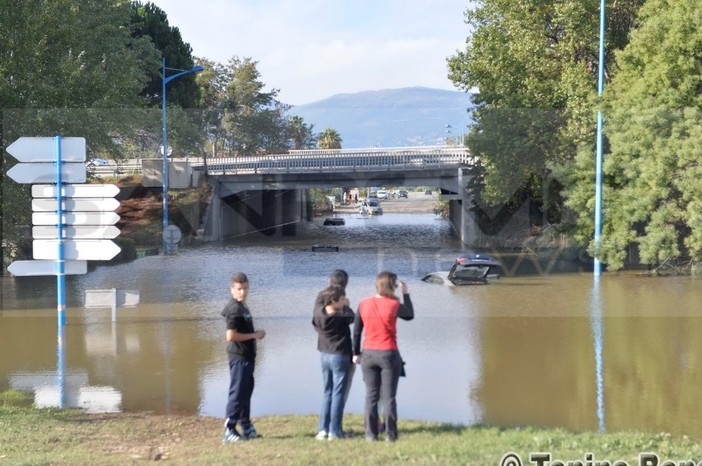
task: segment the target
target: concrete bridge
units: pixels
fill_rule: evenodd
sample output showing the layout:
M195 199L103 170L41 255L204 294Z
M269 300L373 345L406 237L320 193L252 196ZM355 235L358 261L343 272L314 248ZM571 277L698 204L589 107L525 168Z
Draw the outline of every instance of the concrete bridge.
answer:
M206 171L208 182L213 186L213 196L207 212L202 234L205 239L216 240L258 232L270 235L295 235L297 222L311 219L311 205L306 196L306 190L310 188L396 186L430 186L440 188L443 198L449 200L451 221L464 243L477 246L477 231L470 212L464 208L470 204L465 197L466 171L475 161L466 148L458 146L421 146L416 147L319 150L293 150L288 153L262 156L249 156L189 161L187 169L192 171L191 179L199 179ZM172 165L169 171L169 183L173 183L174 177L183 176L183 170L174 170ZM159 170L157 162L152 170Z

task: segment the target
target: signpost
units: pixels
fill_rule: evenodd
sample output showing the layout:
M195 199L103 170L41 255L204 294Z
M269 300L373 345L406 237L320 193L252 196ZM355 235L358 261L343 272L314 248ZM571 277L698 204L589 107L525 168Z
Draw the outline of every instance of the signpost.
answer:
M75 185L62 185L63 196L71 198L112 198L121 192L118 186L111 184L79 184ZM55 185L32 185L32 196L35 198L55 198L57 194L57 190Z
M110 307L112 311L112 322L116 322L116 312L118 307L130 306L134 306L138 305L140 296L138 290L118 290L114 289L100 289L86 290L85 293L84 307L89 308L99 308Z
M86 182L86 143L84 138L55 136L57 137L21 137L9 146L6 151L20 162L7 171L7 176L19 183L35 184L32 188L33 257L38 260L15 262L7 269L16 276L57 275L57 307L60 327L65 324L65 274L81 274L87 272L87 260L109 260L118 254L121 248L111 240L119 235L119 231L114 225L121 219L114 211L120 204L114 197L120 191L117 186L105 184L73 184Z
M7 152L20 162L56 162L56 140L52 137L21 137L6 148ZM85 162L86 146L85 138L79 137L59 137L62 162Z
M73 226L67 226L63 229L65 238L84 239L114 239L119 235L120 231L117 227L109 225L77 225ZM56 239L58 236L58 228L54 225L40 225L32 227L32 237L35 239Z
M64 259L71 260L110 260L120 252L120 248L117 244L110 240L96 240L92 239L78 240L62 240L55 239L51 240L33 240L33 255L34 259L59 259L58 244L63 242L64 250Z
M73 225L115 225L120 219L119 215L114 212L69 212L64 215L63 220L64 224ZM54 212L36 212L32 214L32 223L35 225L57 225L58 219L58 215ZM68 236L64 236L66 239Z
M113 197L120 191L115 185L100 185L80 187L63 183L84 183L86 179L86 144L84 138L21 137L8 147L6 151L20 162L7 171L7 176L19 183L54 183L50 185L33 187L32 217L35 225L32 232L35 239L33 243L33 257L40 260L15 262L7 268L10 272L18 276L57 275L57 308L58 320L57 367L60 408L64 407L66 397L64 388L65 358L64 344L65 338L65 274L83 274L87 272L87 260L109 260L120 252L120 247L109 239L117 236L110 226L119 221L119 216L113 212L119 204ZM64 221L72 226L64 228ZM51 239L43 239L52 233Z
M111 212L118 208L120 204L118 200L113 198L85 198L83 199L64 199L62 206L62 210L67 211L98 212ZM59 206L55 199L35 199L32 200L32 210L35 212L55 212Z
M8 268L8 271L14 275L19 276L39 276L54 275L56 271L56 262L52 260L25 260L13 262ZM72 275L87 274L87 261L66 261L64 273Z
M56 180L56 164L52 163L19 163L8 170L7 175L16 182L24 184L52 182ZM69 163L62 166L63 173L61 179L62 183L82 183L86 181L86 169L84 163Z

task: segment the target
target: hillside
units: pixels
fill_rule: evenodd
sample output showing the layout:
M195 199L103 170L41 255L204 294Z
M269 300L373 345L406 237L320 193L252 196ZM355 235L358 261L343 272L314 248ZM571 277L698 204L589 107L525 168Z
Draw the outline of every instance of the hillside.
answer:
M339 94L317 102L293 107L289 113L303 118L307 124L313 124L315 132L319 133L327 128L333 128L341 135L343 148L376 147L394 147L441 144L446 143L447 138L460 138L462 128L471 123L469 110L471 106L470 95L463 92L417 87L374 91L367 91L351 94Z

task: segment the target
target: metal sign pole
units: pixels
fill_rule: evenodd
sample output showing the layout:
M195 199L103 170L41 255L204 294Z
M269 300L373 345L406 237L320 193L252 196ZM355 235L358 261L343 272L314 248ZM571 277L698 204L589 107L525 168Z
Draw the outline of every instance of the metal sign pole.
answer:
M63 233L63 209L62 168L61 136L55 136L57 175L56 185L57 187L56 195L57 203L56 211L57 215L57 230L58 258L56 263L57 287L57 308L58 324L57 347L57 386L59 393L59 408L63 409L66 404L65 375L65 291L65 271Z
M66 321L65 310L65 270L64 247L63 216L62 157L61 150L61 136L55 136L57 172L57 179L56 183L57 187L56 193L57 205L56 209L57 217L57 245L58 249L57 270L57 303L58 323L59 327L64 326Z
M595 191L594 247L595 247L593 265L594 273L594 277L600 277L602 267L600 259L600 248L602 228L602 204L603 150L603 127L602 104L602 96L604 88L604 73L605 45L604 41L605 31L606 9L606 0L601 0L600 13L599 63L598 66L598 103L596 149L596 168Z

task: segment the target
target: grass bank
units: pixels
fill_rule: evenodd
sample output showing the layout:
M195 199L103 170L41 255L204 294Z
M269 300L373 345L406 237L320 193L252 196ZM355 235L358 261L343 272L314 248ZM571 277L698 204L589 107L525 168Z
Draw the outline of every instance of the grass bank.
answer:
M311 464L389 464L498 465L504 454L512 451L521 456L524 465L537 463L529 462L529 452L549 452L554 466L559 461L577 461L593 466L598 463L586 463L586 453L592 453L595 461L624 461L630 465L639 464L639 452L654 452L660 459L659 465L667 461L702 460L702 447L691 439L662 434L571 432L555 429L526 428L470 427L413 421L401 419L399 440L393 444L365 442L362 433L362 419L358 416L346 416L344 427L355 435L351 439L333 442L314 440L317 416L274 416L255 419L257 428L264 438L230 445L221 445L222 419L193 416L138 414L87 414L77 410L33 409L23 397L15 392L0 394L0 464L65 465L121 465L163 461L173 465L250 464L306 465Z

